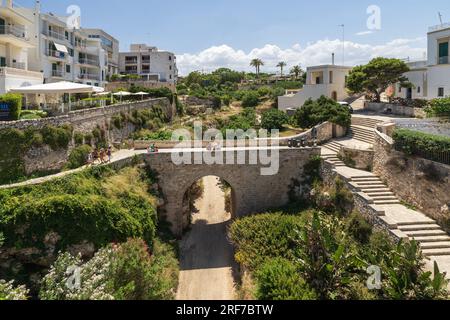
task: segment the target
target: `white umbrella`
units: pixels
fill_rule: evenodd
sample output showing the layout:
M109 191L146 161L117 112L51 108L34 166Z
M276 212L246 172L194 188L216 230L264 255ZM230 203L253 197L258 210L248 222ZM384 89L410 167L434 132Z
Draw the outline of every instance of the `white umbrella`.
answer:
M141 96L142 100L144 99L144 95L149 95L149 93L145 92L136 92L138 93L134 93L134 95L139 96Z
M127 96L133 95L132 94L132 93L124 91L120 91L113 94L115 96L120 96L120 100L122 103L122 97Z

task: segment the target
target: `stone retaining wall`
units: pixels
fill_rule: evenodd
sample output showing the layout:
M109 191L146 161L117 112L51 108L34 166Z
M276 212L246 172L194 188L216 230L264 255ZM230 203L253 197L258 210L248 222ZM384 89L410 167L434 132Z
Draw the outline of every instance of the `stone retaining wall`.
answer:
M74 111L70 112L66 115L34 120L23 120L8 122L0 122L0 130L10 128L24 130L31 127L37 129L41 129L48 125L57 127L69 124L73 127L74 133L84 134L82 135L91 134L94 130L98 129L104 132L107 143L114 144L119 144L127 139L136 129L132 123L127 123L120 129L111 124L113 116L124 113L131 113L132 111L150 109L156 106L161 107L166 116L170 119L175 115L176 111L172 104L165 98L157 98L132 103L120 104L111 106ZM55 151L50 149L48 146L33 147L24 154L22 158L25 172L28 175L38 172L58 171L62 169L67 161L72 150L76 146L73 140L67 148Z
M380 113L384 113L390 110L390 114L402 116L422 118L426 118L426 114L423 108L417 108L411 107L392 104L386 103L378 103L366 102L364 108L364 110Z
M385 135L378 132L375 135L374 153L375 152L373 172L377 175L384 181L399 198L409 204L413 205L432 218L441 222L450 221L450 194L449 190L450 184L450 166L421 158L407 155L402 152L398 152L394 148L392 139Z
M342 146L339 155L346 165L352 168L358 169L360 170L371 171L373 166L374 151L369 149L358 149L345 146Z

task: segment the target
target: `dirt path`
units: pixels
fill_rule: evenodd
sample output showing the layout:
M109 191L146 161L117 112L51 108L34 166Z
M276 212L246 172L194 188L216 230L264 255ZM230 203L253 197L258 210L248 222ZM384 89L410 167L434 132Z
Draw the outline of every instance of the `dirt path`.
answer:
M192 229L183 239L180 246L181 252L181 268L179 284L177 295L177 300L226 300L235 299L234 290L233 271L235 266L232 245L227 241L226 231L230 218L230 214L226 213L224 207L224 195L218 184L218 177L206 177L203 181L205 190L203 198L199 199L196 204L199 213L194 214Z

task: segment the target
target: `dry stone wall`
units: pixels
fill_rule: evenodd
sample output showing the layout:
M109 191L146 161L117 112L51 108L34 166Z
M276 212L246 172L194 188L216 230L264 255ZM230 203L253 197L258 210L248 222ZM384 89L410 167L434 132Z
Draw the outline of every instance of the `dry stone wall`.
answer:
M374 153L374 165L373 172L381 177L398 197L407 203L417 207L421 211L427 214L432 218L444 223L450 222L450 213L449 209L450 203L450 166L421 158L407 155L394 149L392 140L387 136L377 132L375 136Z

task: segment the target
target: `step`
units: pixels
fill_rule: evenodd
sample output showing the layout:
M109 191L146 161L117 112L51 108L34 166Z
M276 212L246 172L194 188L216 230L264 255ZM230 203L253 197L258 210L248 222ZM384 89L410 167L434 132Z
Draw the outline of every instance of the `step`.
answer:
M415 237L413 238L421 237L425 237L444 236L448 236L446 232L442 230L422 230L418 231L411 231L403 232L410 237Z
M441 227L435 224L418 224L414 225L405 225L399 226L399 228L400 230L405 232L407 231L411 231L430 230L441 230Z
M377 205L391 205L398 204L402 203L398 200L378 200L374 201L374 204Z
M441 242L450 241L450 236L446 235L444 236L429 236L421 237L423 236L417 237L413 237L413 241L414 240L420 243L424 243Z
M394 201L397 200L398 202L398 198L396 196L392 196L392 195L390 196L370 196L370 198L371 198L375 201L392 201L390 200Z
M446 248L442 249L426 249L422 250L423 254L427 257L436 256L450 256L450 247L449 249L445 249Z
M374 197L380 197L391 196L395 197L395 196L392 192L388 191L390 192L367 192L366 194L373 198Z
M371 190L376 189L385 188L387 187L383 184L376 184L372 185L369 185L361 187L360 185L362 191L365 192L365 193L370 191Z
M353 178L352 181L370 181L375 180L380 181L380 178L376 176L371 176L373 177L361 177L363 178L359 177Z
M450 241L445 241L441 242L434 242L424 243L420 243L420 247L424 250L429 249L449 249L450 247Z
M374 185L383 185L381 180L377 180L379 181L369 181L357 182L355 183L362 187L366 186L370 187Z
M368 194L373 193L384 193L393 192L390 189L385 187L385 188L374 189L370 189L366 192L364 192Z

